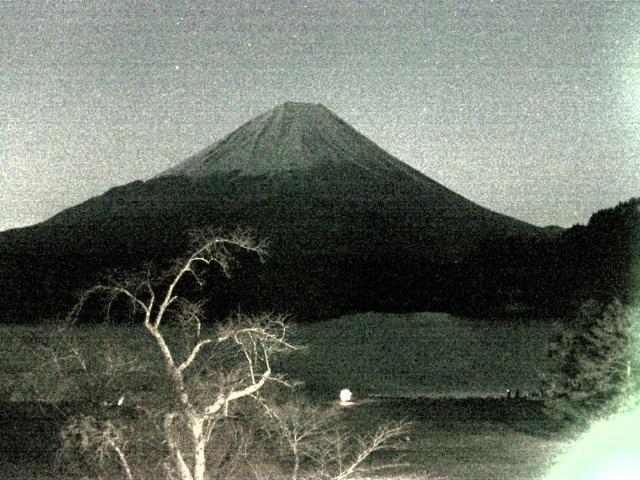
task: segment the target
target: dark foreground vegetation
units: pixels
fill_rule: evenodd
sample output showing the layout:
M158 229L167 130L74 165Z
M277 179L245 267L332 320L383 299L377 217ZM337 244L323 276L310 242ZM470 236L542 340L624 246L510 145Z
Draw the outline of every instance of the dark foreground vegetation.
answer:
M450 480L531 479L541 478L553 459L566 444L568 437L554 432L553 427L545 417L540 402L521 399L371 399L340 409L340 417L347 428L356 434L368 434L378 424L385 421L408 420L414 424L398 450L370 457L370 464L400 462L404 464L378 473L383 477L396 478L401 475L418 480L430 478L446 478ZM57 451L60 445L59 431L70 417L79 414L96 414L95 407L72 403L53 404L4 402L0 406L0 477L4 479L53 479L62 478L62 473L56 465Z
M593 420L606 419L617 410L618 401L637 391L640 354L637 349L637 316L617 301L609 305L587 302L571 329L562 330L548 353L561 358L548 373L543 398L415 398L363 396L349 406L337 407L332 389L302 388L297 392L311 404L320 406L322 411L337 410L336 422L353 437L369 436L379 425L388 422L410 422L410 428L391 451L379 451L366 460L367 468L390 463L391 468L374 472L374 476L406 480L441 479L475 480L504 479L542 479L563 450L574 447L573 441ZM108 407L95 402L105 385L90 381L90 397L84 401L47 403L18 401L0 403L0 478L81 478L88 473L86 468L69 469L59 456L62 439L60 432L74 417L115 418L128 421L145 418L127 402L117 407L118 394L104 396L115 400ZM100 331L98 326L83 326L80 345L92 339L89 351L101 356L100 339L143 354L145 342L127 343L121 340L138 338L133 328L111 325ZM15 344L13 358L21 354L28 360L29 344L32 356L42 359L34 343L35 327L4 328ZM137 453L148 461L162 462L160 448L150 442ZM16 363L13 383L17 389L27 376L16 374L32 371L23 363ZM303 334L323 325L338 334L340 322L304 326ZM332 385L353 385L335 371ZM351 318L351 322L366 330L371 322ZM416 324L406 320L394 323L413 331ZM48 370L34 371L36 377L41 379ZM73 391L60 391L63 399ZM379 322L390 323L388 318L381 318ZM316 337L300 335L308 340ZM368 348L376 349L374 341ZM553 477L565 479L583 477Z

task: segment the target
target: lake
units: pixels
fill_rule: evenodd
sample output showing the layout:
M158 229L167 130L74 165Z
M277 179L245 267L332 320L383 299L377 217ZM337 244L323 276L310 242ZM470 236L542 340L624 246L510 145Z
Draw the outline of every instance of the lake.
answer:
M379 396L406 397L485 397L504 396L506 389L531 394L539 389L539 376L549 364L545 356L545 346L552 332L553 320L499 320L462 318L442 313L387 314L371 313L352 315L316 323L292 327L290 340L297 345L307 345L306 349L275 360L273 369L305 383L307 391L325 398L337 398L340 388L350 388L356 398ZM34 340L52 328L47 326L2 325L0 331L2 340L0 378L4 398L15 398L12 387L19 384L21 377L43 361L42 353ZM156 354L145 331L137 333L139 326L123 325L87 326L79 327L79 335L98 349L109 339L134 352L142 352L149 348Z
M309 347L303 352L297 352L279 363L281 369L287 371L290 377L303 380L307 389L322 395L337 396L341 388L350 388L356 397L378 396L423 397L503 396L507 389L532 394L540 388L539 376L550 365L544 351L551 334L554 320L548 319L504 320L463 318L441 313L383 314L375 313L359 314L299 327L292 335L294 342Z

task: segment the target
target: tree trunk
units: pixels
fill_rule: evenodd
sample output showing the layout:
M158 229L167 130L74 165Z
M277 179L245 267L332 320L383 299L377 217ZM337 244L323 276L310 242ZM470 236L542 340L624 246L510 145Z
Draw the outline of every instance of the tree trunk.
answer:
M165 438L169 448L174 458L175 465L178 469L178 472L181 480L194 480L178 446L175 441L173 434L173 430L172 426L175 414L172 413L165 415L164 420Z
M292 480L297 480L298 476L299 468L299 455L297 447L297 444L294 444L293 447L294 463L292 475Z
M203 433L203 419L199 418L192 418L190 422L194 445L194 471L193 480L204 480L206 468L206 457L205 453L206 439Z

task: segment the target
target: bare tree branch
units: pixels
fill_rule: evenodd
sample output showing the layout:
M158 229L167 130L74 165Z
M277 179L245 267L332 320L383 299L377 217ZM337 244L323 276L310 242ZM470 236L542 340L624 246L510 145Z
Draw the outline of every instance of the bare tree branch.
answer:
M231 274L234 254L242 251L257 255L262 262L266 254L266 245L255 241L247 231L239 230L226 237L211 229L204 229L192 234L195 245L189 256L176 262L169 274L152 276L151 268L131 277L90 288L84 292L70 314L71 323L76 321L89 298L94 295L105 297L108 316L112 306L119 306L118 299L124 299L131 304L131 318L141 320L155 353L150 357L163 366L159 390L146 397L119 391L117 407L127 398L127 405L139 400L144 403L133 407L153 419L156 434L162 440L152 445L160 448L172 467L166 470L165 475L183 480L203 480L207 478L208 446L216 432L224 432L229 423L240 416L237 409L243 398L259 399L276 425L294 459L293 480L297 480L306 465L316 465L316 478L346 480L363 471L365 460L374 452L388 447L393 439L404 432L404 424L385 426L372 435L350 444L342 431L332 438L326 422L332 415L320 420L321 413L296 406L291 410L269 407L262 397L263 388L270 382L291 386L285 378L272 371L273 356L298 349L288 340L289 328L286 316L270 314L248 316L237 314L213 330L203 320L203 302L192 302L180 296L188 277L201 286L205 280L204 269L214 267L227 277ZM101 432L100 454L108 451L117 458L128 480L132 480L134 470L129 466L126 455L126 443L109 432L108 425ZM114 352L105 350L108 367L102 373L112 374L111 369L118 369L127 374L137 371L137 357L117 359ZM82 351L71 348L70 358L82 371L89 370ZM246 455L249 443L240 441L238 449L228 451L228 455ZM220 465L232 466L231 460L223 456ZM243 427L236 432L244 433Z
M186 463L181 451L175 441L173 426L174 419L179 415L175 413L171 412L165 415L163 425L165 432L165 438L171 452L175 459L176 466L178 470L181 479L185 480L193 478L192 477L191 471Z
M187 358L178 366L178 372L182 372L191 365L191 364L195 359L202 348L207 345L213 342L213 339L207 339L199 342L194 346L191 352Z

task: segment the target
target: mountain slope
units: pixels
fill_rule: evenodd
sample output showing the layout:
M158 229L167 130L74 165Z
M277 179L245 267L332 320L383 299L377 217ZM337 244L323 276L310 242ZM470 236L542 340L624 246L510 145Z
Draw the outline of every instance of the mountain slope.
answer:
M182 175L194 177L204 177L215 173L237 171L245 175L255 175L319 167L329 168L336 165L351 164L381 176L391 170L404 171L411 176L411 171L405 164L394 158L343 121L324 106L304 103L287 102L253 119L214 144L160 175ZM419 174L413 177L421 181L427 178Z
M186 231L205 224L230 229L240 226L252 228L256 236L270 239L272 257L265 267L247 264L224 291L225 308L289 310L304 318L320 318L348 311L381 310L457 309L467 301L464 284L474 284L465 269L482 245L508 237L549 237L545 230L480 207L391 156L322 106L288 102L250 121L210 147L148 181L130 183L64 211L41 224L0 234L0 259L5 267L0 280L11 280L9 288L0 293L0 308L10 318L42 316L68 308L72 291L96 280L104 269L129 269L149 261L162 264L186 249ZM30 270L25 269L25 258L29 259Z

